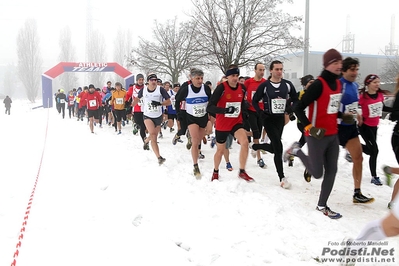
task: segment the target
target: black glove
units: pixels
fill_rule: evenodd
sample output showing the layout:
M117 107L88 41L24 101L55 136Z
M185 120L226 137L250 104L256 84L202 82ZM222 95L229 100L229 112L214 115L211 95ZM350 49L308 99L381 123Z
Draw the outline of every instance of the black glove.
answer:
M310 135L315 138L319 140L323 138L326 131L327 130L323 128L311 127L309 130Z
M225 113L229 114L233 114L235 112L236 108L234 106L230 106L226 108L225 109Z
M162 104L160 102L156 101L151 101L151 105L156 106L161 106Z
M355 122L355 120L353 114L348 114L344 113L343 115L342 113L342 122L346 124L354 124Z
M290 113L289 116L290 121L294 121L296 118L294 114L292 113Z

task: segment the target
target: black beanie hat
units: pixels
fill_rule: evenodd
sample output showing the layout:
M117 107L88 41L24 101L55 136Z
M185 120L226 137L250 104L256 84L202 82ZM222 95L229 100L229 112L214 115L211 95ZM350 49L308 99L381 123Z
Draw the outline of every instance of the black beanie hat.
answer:
M325 69L328 65L329 65L337 61L342 60L342 55L335 49L329 49L323 56L323 65Z

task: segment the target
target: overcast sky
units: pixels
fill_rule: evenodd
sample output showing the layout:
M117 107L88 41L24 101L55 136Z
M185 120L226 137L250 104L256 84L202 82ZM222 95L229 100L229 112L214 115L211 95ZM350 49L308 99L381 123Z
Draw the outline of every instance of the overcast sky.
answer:
M350 31L355 34L355 52L366 54L382 54L386 46L390 41L391 16L396 15L396 30L395 43L399 45L399 0L356 0L310 0L310 43L312 51L324 51L332 47L341 50L343 37L346 33L348 14L350 23ZM68 24L72 32L73 43L76 47L79 62L84 60L86 17L86 0L70 0L63 2L51 0L0 0L0 30L3 38L0 42L0 65L17 63L16 49L16 38L18 31L23 25L26 19L33 18L37 20L45 68L50 68L58 63L59 47L58 43L60 30ZM93 27L102 31L106 39L106 45L108 52L108 61L112 61L113 39L119 27L124 30L131 29L135 35L150 38L155 19L162 22L177 15L182 20L186 18L185 14L192 8L191 0L177 0L169 1L161 0L141 1L111 0L113 1L92 0L91 4L93 8ZM304 16L305 6L305 0L293 0L294 4L281 6L292 14Z

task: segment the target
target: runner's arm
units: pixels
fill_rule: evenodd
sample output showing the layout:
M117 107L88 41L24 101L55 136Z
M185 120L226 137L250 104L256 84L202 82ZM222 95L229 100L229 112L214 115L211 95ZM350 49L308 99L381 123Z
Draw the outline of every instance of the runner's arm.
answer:
M223 94L224 90L224 86L223 84L219 84L216 88L211 97L207 107L207 111L208 113L217 114L215 113L223 114L226 112L225 108L221 107L217 107L217 103L218 103L220 99Z
M321 96L322 90L322 84L319 80L315 80L309 87L298 102L294 106L294 112L298 119L305 127L309 125L311 123L306 115L304 111L309 105L315 101Z

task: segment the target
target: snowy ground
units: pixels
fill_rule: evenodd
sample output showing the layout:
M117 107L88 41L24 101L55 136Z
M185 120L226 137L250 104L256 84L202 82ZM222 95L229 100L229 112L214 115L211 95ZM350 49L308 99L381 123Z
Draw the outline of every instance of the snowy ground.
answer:
M231 161L235 170L228 173L222 160L220 182L210 182L214 150L207 145L202 148L205 159L199 163L204 177L199 181L193 178L191 156L184 144L171 145L172 133L164 130L164 138L159 140L161 155L167 159L161 167L152 151L143 151L140 137L132 135L132 124L123 127L122 135L116 135L112 127L95 128L96 135L91 134L86 123L67 118L63 120L54 109L31 109L31 105L24 102L15 102L11 110L11 117L1 113L0 202L0 265L11 265L29 200L38 174L48 122L47 140L35 191L16 265L66 266L101 265L213 265L217 266L304 265L320 265L314 258L320 257L322 249L328 245L328 241L340 241L346 237L355 237L368 221L386 216L392 190L389 186L378 187L370 183L368 156L364 156L363 194L375 197L376 201L369 205L356 205L352 203L353 181L351 173L352 165L345 160L343 149L340 154L338 175L329 203L330 207L344 216L338 220L331 220L315 210L320 188L321 179L306 183L303 178L303 166L297 158L292 168L285 165L285 171L293 186L290 190L280 188L271 153L262 156L269 168L261 170L252 157L248 158L247 171L257 182L249 184L237 178L238 155L239 147L235 142L231 151ZM390 144L392 123L384 119L380 126L378 139L380 151L379 164L397 165ZM294 121L285 127L283 142L285 148L300 137ZM377 171L383 177L380 166Z

